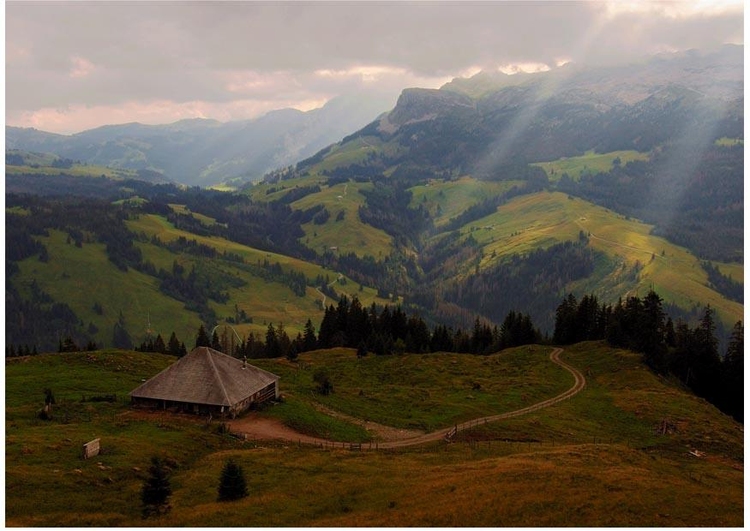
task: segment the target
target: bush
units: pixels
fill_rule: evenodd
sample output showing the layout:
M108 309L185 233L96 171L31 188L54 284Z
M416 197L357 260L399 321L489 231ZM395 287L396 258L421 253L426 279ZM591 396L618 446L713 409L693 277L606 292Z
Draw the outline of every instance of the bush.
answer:
M313 380L317 385L317 393L327 396L333 392L333 385L328 374L324 371L318 371L313 375Z

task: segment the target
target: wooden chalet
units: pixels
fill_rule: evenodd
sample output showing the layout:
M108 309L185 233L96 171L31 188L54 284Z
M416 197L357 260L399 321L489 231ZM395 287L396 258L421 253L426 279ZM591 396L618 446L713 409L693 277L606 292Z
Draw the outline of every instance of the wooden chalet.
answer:
M198 347L131 392L131 404L136 407L143 407L195 413L205 415L229 416L233 417L245 411L253 405L272 399L278 398L278 376L208 347Z

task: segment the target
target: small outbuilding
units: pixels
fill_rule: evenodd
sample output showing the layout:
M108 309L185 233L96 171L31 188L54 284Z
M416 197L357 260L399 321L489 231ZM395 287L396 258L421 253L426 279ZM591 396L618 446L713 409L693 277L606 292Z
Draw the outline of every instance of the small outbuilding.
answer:
M252 405L261 403L279 396L278 386L279 376L222 353L209 347L197 347L179 360L131 392L131 404L136 407L145 407L168 410L233 417L249 409Z

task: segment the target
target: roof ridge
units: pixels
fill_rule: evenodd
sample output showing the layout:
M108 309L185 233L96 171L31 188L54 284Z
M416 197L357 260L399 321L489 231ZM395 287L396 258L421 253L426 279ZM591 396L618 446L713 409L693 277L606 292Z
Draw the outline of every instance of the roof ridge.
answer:
M210 363L214 373L215 378L219 383L222 392L227 403L231 406L232 402L225 388L224 383L215 364L213 359L213 355L211 351L215 349L208 348L207 352Z

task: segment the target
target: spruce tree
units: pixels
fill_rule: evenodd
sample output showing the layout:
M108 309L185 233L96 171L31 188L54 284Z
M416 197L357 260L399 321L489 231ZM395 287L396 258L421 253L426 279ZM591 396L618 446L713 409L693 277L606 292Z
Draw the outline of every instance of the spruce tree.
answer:
M202 324L199 328L198 333L196 338L195 347L210 347L211 343L205 328Z
M223 467L220 479L220 484L218 490L218 501L233 501L248 496L248 491L244 474L242 468L231 459Z
M744 327L742 321L738 321L734 326L723 364L724 366L724 398L726 411L732 414L733 417L741 423L744 419Z
M149 516L161 514L169 510L168 499L172 493L167 470L158 457L152 457L148 477L144 483L141 494L141 499L143 506L143 514L144 518Z
M317 341L314 326L309 318L306 323L304 328L303 343L303 351L309 351L317 349Z
M167 352L171 355L180 357L180 343L176 336L175 332L173 331L170 337L167 347Z

